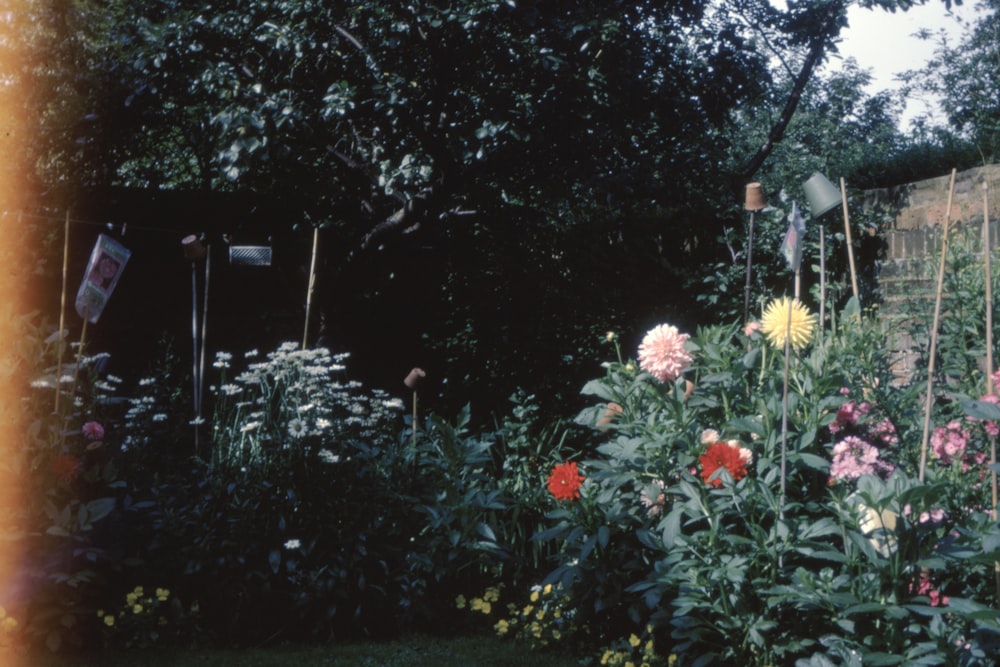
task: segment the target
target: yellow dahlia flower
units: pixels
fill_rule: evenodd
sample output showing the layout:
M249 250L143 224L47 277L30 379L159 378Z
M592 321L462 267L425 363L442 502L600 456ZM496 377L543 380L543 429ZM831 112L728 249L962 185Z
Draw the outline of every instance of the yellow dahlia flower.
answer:
M772 301L765 309L761 321L761 331L774 347L783 349L786 342L786 331L792 347L799 348L804 346L811 340L816 324L815 316L798 300L783 297Z

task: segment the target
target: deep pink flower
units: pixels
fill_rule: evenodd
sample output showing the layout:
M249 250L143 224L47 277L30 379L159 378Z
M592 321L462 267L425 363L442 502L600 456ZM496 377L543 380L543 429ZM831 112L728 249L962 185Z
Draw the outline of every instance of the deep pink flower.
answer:
M103 426L99 423L95 421L88 421L82 427L82 434L89 440L103 440L105 433Z
M712 486L722 486L723 482L722 477L713 477L720 468L725 468L734 481L738 481L746 476L747 471L746 467L747 462L741 454L739 448L731 446L724 442L716 442L708 447L706 451L700 456L700 463L702 467L701 476L704 482Z
M950 465L953 459L961 459L965 451L970 436L968 431L963 428L959 422L953 420L945 427L936 427L932 434L930 443L933 457L939 459L944 465Z
M648 331L638 349L638 359L641 369L649 373L662 382L671 382L679 376L692 361L692 356L683 346L690 336L679 332L677 328L671 325L662 324Z

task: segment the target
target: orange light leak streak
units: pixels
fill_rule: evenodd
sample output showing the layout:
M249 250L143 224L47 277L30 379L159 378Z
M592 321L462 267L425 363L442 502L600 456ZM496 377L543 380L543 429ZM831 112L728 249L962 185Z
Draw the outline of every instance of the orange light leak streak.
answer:
M23 469L19 467L23 453L22 442L27 433L27 422L20 403L27 388L26 368L10 351L17 349L19 316L31 312L33 305L25 282L31 270L18 262L23 244L29 242L19 224L18 213L30 205L28 151L33 130L29 102L31 96L23 75L29 62L25 37L30 33L29 0L1 0L0 5L0 605L14 586L19 563L24 556L20 551L22 540L9 538L19 528L24 496L22 487ZM23 634L26 619L17 617L14 609L6 610L19 624L16 633L0 638L0 664L12 667L27 665L27 658L8 639Z

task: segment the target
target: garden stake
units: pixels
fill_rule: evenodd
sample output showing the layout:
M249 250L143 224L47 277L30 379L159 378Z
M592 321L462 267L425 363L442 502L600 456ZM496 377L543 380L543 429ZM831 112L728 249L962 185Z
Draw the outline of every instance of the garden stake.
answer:
M744 316L743 321L745 326L749 321L749 311L751 287L751 274L752 260L754 221L755 212L751 210L750 215L748 230L747 255L744 303Z
M404 380L405 386L411 389L413 394L412 401L412 464L415 468L417 460L417 432L418 416L417 409L418 403L417 386L426 375L425 371L418 367L414 367Z
M840 183L843 209L845 226L845 238L847 249L852 286L853 297L858 301L860 307L859 293L855 265L852 243L848 210L848 205L844 178L840 177Z
M196 456L200 448L200 433L202 398L205 337L206 331L208 284L208 248L201 243L197 236L190 235L181 240L184 256L191 261L192 319L192 339L193 353L192 360L193 404L195 415L193 422ZM197 260L206 258L205 267L205 289L203 309L204 313L202 320L200 346L199 342L197 272Z
M992 295L991 259L992 249L988 210L988 185L985 180L982 184L983 196L983 246L984 264L986 328L986 395L994 394L995 388L992 375L993 369L992 310L993 306ZM997 474L994 468L997 461L996 450L996 437L990 434L990 443L992 519L996 521L998 517L997 509L998 503L998 485ZM1000 561L994 561L995 583L997 598L1000 601Z
M744 325L749 323L749 310L751 287L751 278L755 212L766 208L766 200L763 194L762 185L758 182L746 185L745 201L744 208L750 212L750 217L748 229L747 254L744 308Z
M308 336L309 322L312 297L314 289L317 254L318 236L318 227L314 227L312 253L307 291L307 295L305 311L305 319L302 346L303 351L306 349Z
M69 400L70 412L72 412L72 408L74 404L79 370L82 362L83 352L85 345L85 340L89 318L89 306L85 306L81 331L73 375ZM67 430L64 423L61 435L61 447L64 446Z
M934 310L929 353L928 370L928 377L925 401L925 409L918 480L923 483L925 475L933 393L933 379L935 367L935 358L942 297L944 273L947 252L951 210L957 169L953 168L951 175L944 224L942 232L942 247L938 271Z
M779 511L779 519L783 521L785 517L786 482L787 476L787 449L788 427L788 396L791 349L790 339L792 314L792 303L789 303L785 334L782 406L782 432ZM783 568L783 555L779 553L778 560L778 567ZM798 277L798 267L796 267L796 277Z
M62 284L60 304L59 338L57 356L55 413L59 414L60 406L62 363L64 351L65 329L65 311L67 288L68 262L70 213L67 208L64 232L64 246L62 274ZM23 210L19 214L19 228L21 225L21 219L23 215Z

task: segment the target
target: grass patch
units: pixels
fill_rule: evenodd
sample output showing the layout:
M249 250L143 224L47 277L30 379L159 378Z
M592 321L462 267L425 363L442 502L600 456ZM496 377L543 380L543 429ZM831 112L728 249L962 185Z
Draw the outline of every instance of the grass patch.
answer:
M492 636L472 636L449 638L415 635L391 641L318 645L291 645L268 648L230 649L165 649L159 648L78 656L46 656L30 663L32 667L249 667L392 667L578 667L580 663L574 656L550 652L534 652L523 644L512 641L504 641Z

